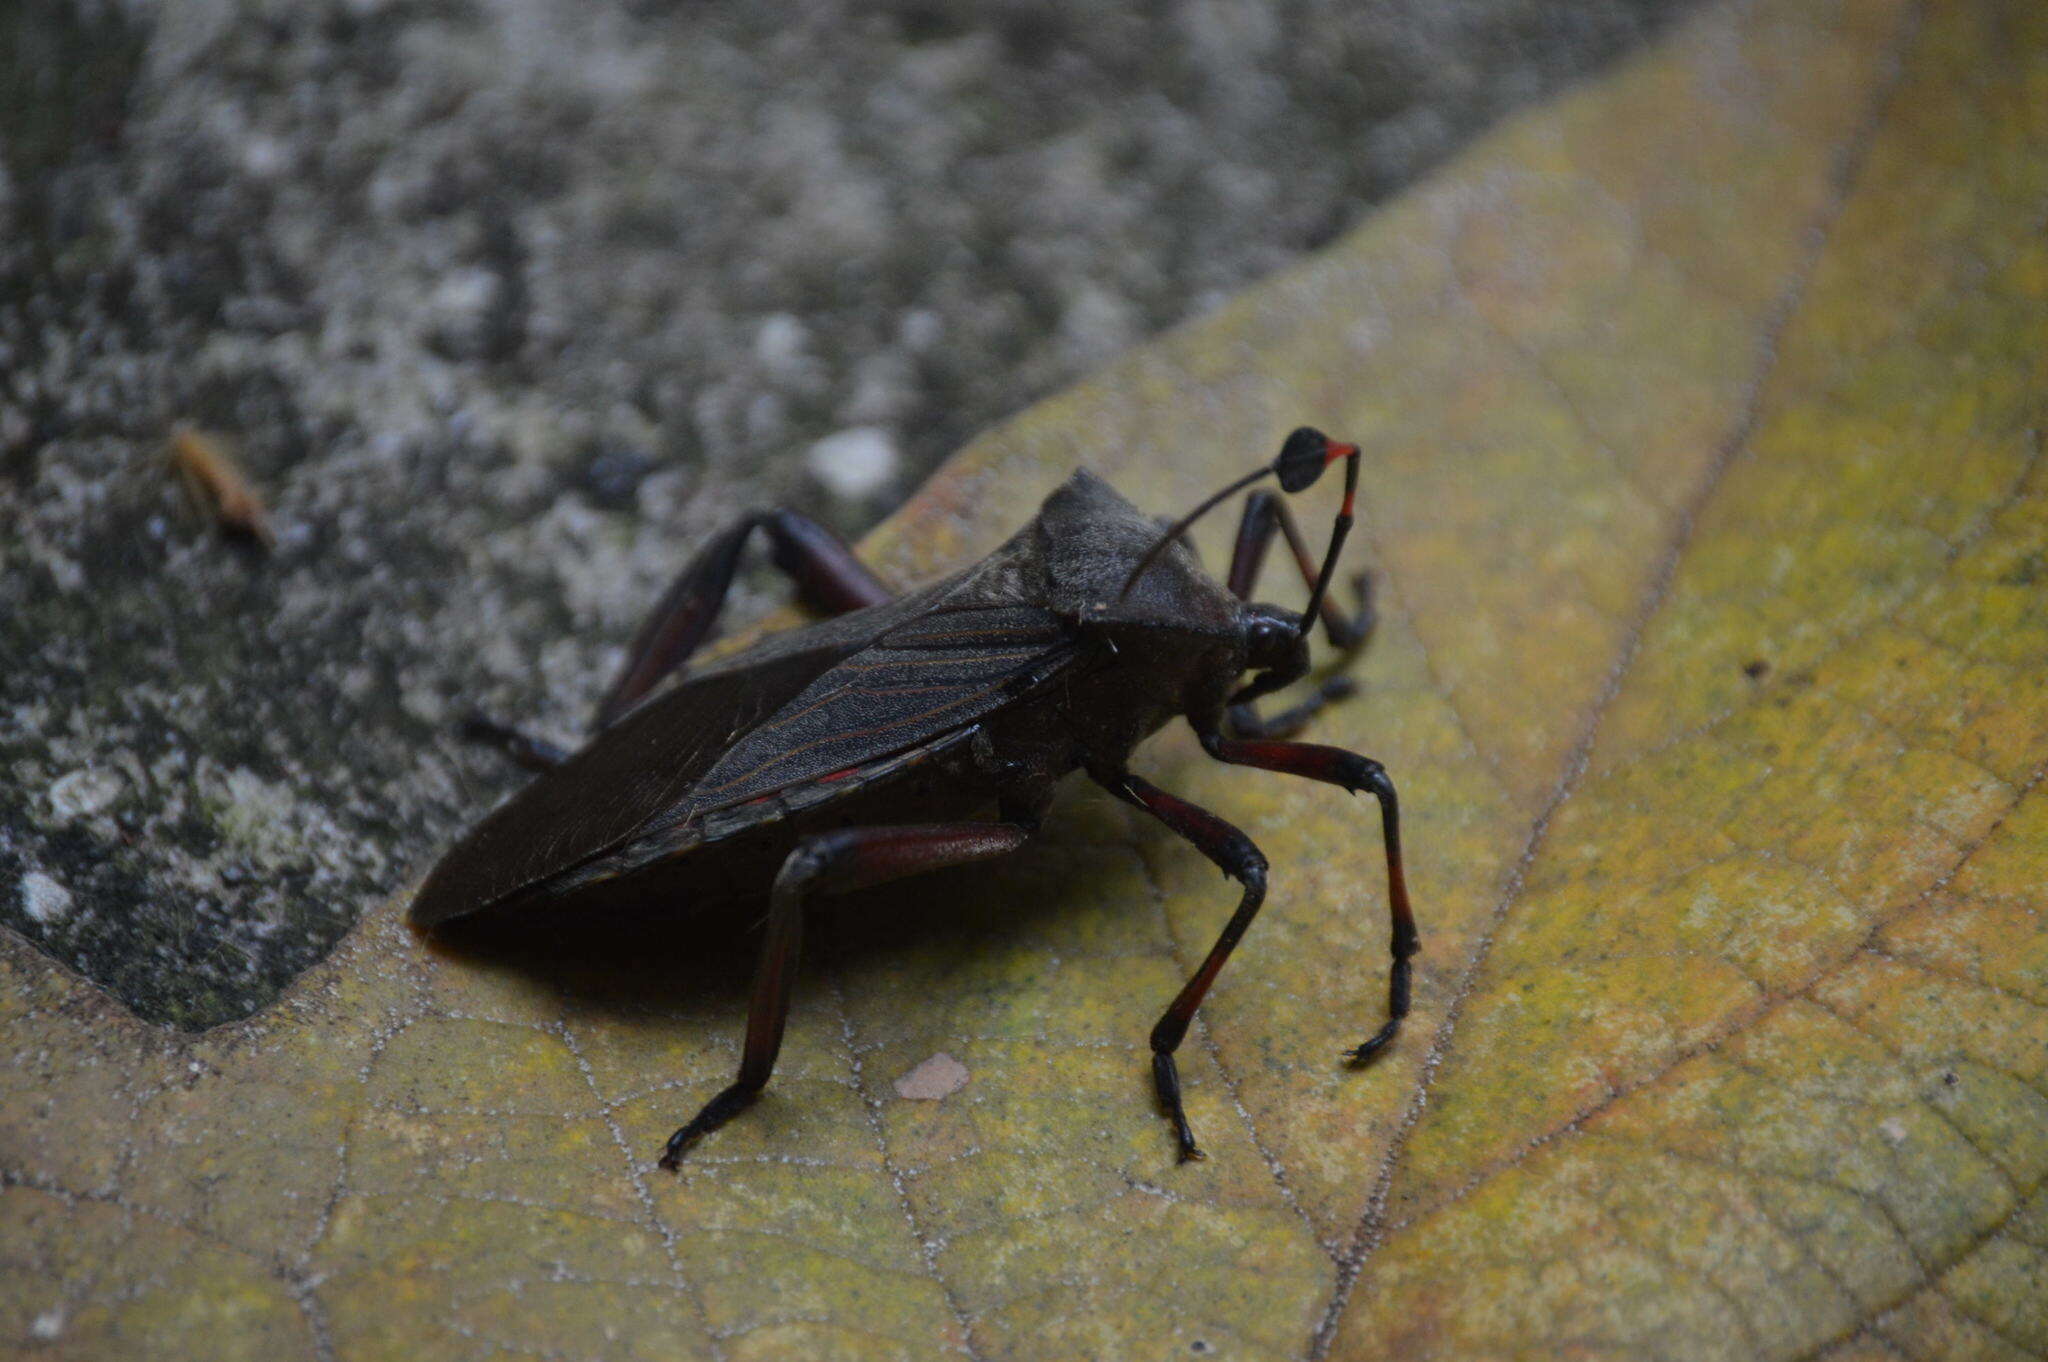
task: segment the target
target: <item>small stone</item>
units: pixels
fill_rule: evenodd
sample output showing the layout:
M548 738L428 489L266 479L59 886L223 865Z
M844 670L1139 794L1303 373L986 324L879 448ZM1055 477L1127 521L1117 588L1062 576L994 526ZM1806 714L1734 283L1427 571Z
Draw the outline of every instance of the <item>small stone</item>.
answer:
M839 409L840 420L863 425L880 425L897 421L913 412L917 397L916 380L904 356L885 351L860 360L855 370L852 395Z
M630 447L603 447L587 457L577 481L594 503L607 509L622 510L632 506L640 484L654 466L654 460L642 450Z
M261 133L248 137L241 149L242 167L251 175L260 179L270 179L287 169L291 163L292 153L283 140Z
M970 1072L966 1066L948 1053L941 1050L894 1081L894 1087L899 1097L906 1100L939 1101L962 1089L969 1082Z
M797 375L806 363L809 338L807 330L799 318L787 313L777 313L764 318L755 337L755 356L765 369L776 376L789 377Z
M1058 337L1062 352L1078 365L1089 366L1102 363L1136 342L1142 333L1140 320L1129 301L1108 290L1092 286L1082 288L1065 308L1059 322Z
M41 871L30 871L20 882L20 897L23 909L29 918L39 924L47 925L68 916L74 906L73 895L64 885Z
M1903 1121L1896 1117L1888 1117L1879 1124L1880 1134L1893 1146L1902 1145L1908 1139L1909 1131Z
M49 552L42 557L42 563L59 589L68 592L77 592L86 585L86 577L83 569L77 561L61 553Z
M878 492L894 475L901 460L894 438L883 427L854 427L835 433L815 443L805 456L808 470L835 495L848 500L858 500Z
M505 283L493 270L479 266L456 269L444 275L425 300L428 323L425 337L429 345L446 357L461 360L487 357L491 343L490 330L493 312L499 306Z
M125 786L124 778L116 771L103 768L83 768L69 773L52 783L47 796L53 811L61 818L67 820L94 815L103 811L118 799Z
M469 267L451 271L444 275L430 297L430 304L449 321L466 322L490 307L497 297L501 284L497 275L488 269L480 267Z
M927 351L939 341L944 331L944 321L939 313L930 309L919 308L906 311L899 317L898 338L903 345L915 353Z
M32 1320L29 1330L30 1336L34 1341L44 1343L53 1342L61 1336L66 1319L64 1310L60 1307L41 1312Z

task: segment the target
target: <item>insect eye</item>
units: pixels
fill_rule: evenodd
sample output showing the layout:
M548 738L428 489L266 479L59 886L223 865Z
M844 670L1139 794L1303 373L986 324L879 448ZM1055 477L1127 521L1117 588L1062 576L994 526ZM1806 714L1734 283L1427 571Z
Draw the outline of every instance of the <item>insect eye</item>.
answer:
M1254 606L1248 614L1244 634L1247 662L1253 668L1270 669L1289 666L1300 646L1300 620L1289 613L1270 606Z

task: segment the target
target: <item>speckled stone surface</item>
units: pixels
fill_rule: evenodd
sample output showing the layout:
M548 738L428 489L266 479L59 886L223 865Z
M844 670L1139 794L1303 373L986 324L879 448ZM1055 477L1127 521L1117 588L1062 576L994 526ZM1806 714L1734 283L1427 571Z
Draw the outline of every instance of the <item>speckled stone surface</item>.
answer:
M802 8L560 0L178 0L174 3L21 0L0 10L0 920L159 1021L201 1027L257 1008L519 778L451 736L471 704L573 736L633 624L695 539L748 503L789 499L856 533L969 434L1326 240L1499 114L1634 44L1685 0L1314 3L808 5ZM182 419L228 436L271 503L280 547L268 558L222 543L182 500L161 459L165 434ZM758 611L775 587L758 574L743 586L735 613Z

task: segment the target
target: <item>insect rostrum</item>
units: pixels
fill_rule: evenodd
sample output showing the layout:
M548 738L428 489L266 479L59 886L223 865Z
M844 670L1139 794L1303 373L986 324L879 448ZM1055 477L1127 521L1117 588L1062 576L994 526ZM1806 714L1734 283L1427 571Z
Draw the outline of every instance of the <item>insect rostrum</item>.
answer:
M1336 748L1291 740L1322 705L1351 691L1338 677L1284 713L1261 717L1255 702L1308 674L1313 625L1345 656L1364 646L1373 625L1366 578L1355 614L1337 608L1328 590L1352 516L1360 452L1305 427L1290 434L1275 462L1234 483L1164 531L1093 473L1076 472L1009 541L981 562L927 588L896 597L828 530L786 509L749 514L704 546L642 628L583 748L568 756L492 723L471 726L546 772L482 822L438 863L411 905L411 921L425 930L468 917L623 896L679 906L766 890L768 910L738 1077L670 1138L660 1162L672 1169L691 1145L746 1107L768 1082L781 1044L809 898L1017 851L1033 837L1060 777L1078 770L1185 838L1241 886L1241 901L1210 952L1162 1014L1150 1037L1155 1085L1184 1160L1202 1157L1184 1112L1174 1054L1203 998L1264 901L1267 861L1243 831L1129 771L1132 750L1176 715L1185 717L1212 758L1372 793L1380 806L1392 923L1388 1019L1347 1057L1362 1064L1391 1042L1409 1005L1410 960L1419 946L1403 877L1396 790L1379 762ZM713 626L746 541L759 530L806 604L832 618L773 636L697 672L680 671ZM1262 488L1247 495L1227 585L1206 577L1179 537L1198 514L1269 474L1294 493L1343 460L1346 495L1319 565L1281 498ZM1304 616L1249 599L1274 538L1282 537L1312 591ZM970 805L994 816L959 822Z

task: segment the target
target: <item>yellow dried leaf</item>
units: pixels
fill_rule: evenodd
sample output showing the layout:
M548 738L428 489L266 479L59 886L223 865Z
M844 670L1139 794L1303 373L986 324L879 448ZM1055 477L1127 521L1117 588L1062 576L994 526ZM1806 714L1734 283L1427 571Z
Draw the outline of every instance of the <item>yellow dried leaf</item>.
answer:
M1145 774L1241 823L1274 861L1273 896L1182 1052L1208 1163L1178 1168L1147 1088L1146 1030L1235 902L1205 860L1078 789L1035 850L994 867L855 898L823 917L770 1094L667 1177L651 1166L666 1134L730 1074L742 1012L746 948L647 950L611 968L431 953L385 908L264 1016L190 1039L146 1028L12 938L0 942L0 1350L46 1357L793 1357L2009 1358L2048 1353L2048 466L2048 10L2030 0L1758 0L1707 13L1602 82L1511 123L1333 249L977 442L875 539L881 563L905 581L992 547L1074 463L1089 463L1154 509L1177 511L1309 420L1367 447L1366 541L1385 607L1360 699L1330 713L1317 736L1379 756L1402 784L1424 947L1410 1032L1365 1074L1337 1060L1378 1021L1386 922L1371 809L1324 787L1214 767L1178 732L1141 755ZM942 1101L903 1100L894 1082L942 1050L973 1075Z

